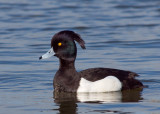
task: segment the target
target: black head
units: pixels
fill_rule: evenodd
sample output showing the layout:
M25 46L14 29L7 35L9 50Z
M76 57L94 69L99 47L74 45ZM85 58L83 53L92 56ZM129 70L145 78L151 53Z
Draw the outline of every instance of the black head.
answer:
M70 61L74 61L76 57L77 52L77 48L75 42L76 41L78 42L83 49L85 49L85 43L81 37L80 36L80 35L72 31L64 30L66 31L61 31L55 34L52 39L51 42L51 48L52 46L55 53L55 57L56 56L61 59Z

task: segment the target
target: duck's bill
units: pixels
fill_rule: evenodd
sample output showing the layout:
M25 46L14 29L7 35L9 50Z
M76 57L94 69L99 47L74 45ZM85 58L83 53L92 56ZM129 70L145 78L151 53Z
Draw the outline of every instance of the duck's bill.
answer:
M38 58L40 59L38 60L42 59L46 59L54 55L55 54L53 50L53 48L51 48L48 52Z

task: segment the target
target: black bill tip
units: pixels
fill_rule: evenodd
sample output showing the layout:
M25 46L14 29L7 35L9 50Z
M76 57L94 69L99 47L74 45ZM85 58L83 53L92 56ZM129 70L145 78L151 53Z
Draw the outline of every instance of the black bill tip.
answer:
M42 58L42 56L40 56L39 59L40 61Z

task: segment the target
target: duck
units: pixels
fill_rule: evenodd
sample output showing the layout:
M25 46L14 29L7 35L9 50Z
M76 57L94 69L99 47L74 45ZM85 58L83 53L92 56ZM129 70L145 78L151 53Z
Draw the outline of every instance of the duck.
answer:
M68 30L64 30L57 33L52 37L51 42L51 49L43 55L39 57L40 61L42 59L46 59L53 56L57 57L59 60L59 68L56 73L54 77L53 82L54 92L75 92L79 93L102 92L111 92L127 90L136 89L141 89L144 87L141 81L135 78L140 75L137 75L139 74L129 71L122 70L111 68L105 68L101 67L95 68L89 68L78 72L75 67L75 62L77 54L77 47L75 42L76 42L80 45L82 49L86 49L85 44L85 42L78 33Z

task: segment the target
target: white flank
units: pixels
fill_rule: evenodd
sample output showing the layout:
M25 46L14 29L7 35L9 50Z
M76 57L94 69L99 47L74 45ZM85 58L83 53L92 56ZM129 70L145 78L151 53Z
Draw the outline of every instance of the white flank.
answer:
M122 87L122 85L119 79L113 76L109 76L105 78L94 82L89 81L83 78L81 78L79 87L77 91L78 92L109 92L116 91L120 91Z

